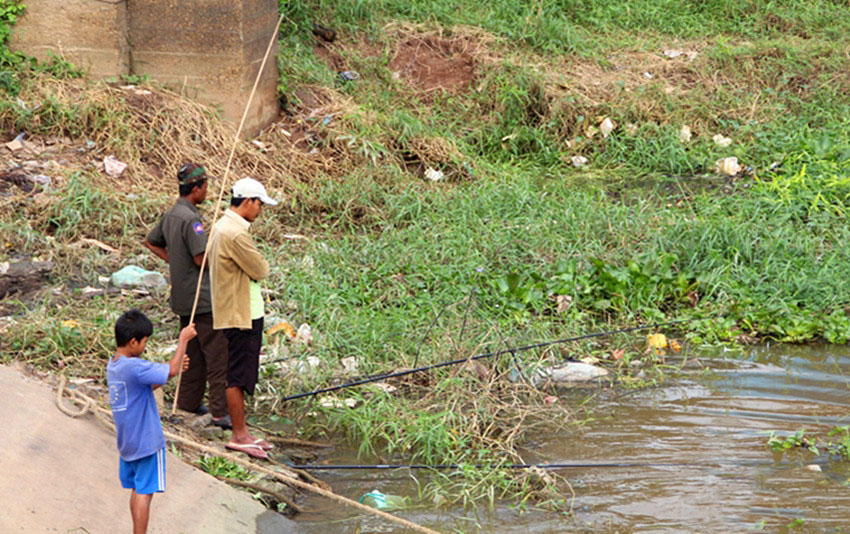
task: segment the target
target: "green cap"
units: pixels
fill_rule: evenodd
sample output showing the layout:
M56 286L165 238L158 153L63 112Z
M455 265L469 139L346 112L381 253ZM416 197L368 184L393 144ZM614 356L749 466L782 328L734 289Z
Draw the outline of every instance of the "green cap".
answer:
M205 168L202 166L195 163L185 163L178 171L177 176L179 184L183 185L186 184L191 184L203 180L208 179Z

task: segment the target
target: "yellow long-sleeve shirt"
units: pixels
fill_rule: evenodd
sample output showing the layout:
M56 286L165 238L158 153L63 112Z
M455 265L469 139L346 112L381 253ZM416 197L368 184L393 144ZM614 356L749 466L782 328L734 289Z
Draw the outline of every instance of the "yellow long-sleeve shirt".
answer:
M257 249L249 232L250 223L233 210L229 208L213 227L207 249L210 270L213 325L215 329L233 328L250 329L252 324L250 295L250 280L258 281L269 275L269 265Z

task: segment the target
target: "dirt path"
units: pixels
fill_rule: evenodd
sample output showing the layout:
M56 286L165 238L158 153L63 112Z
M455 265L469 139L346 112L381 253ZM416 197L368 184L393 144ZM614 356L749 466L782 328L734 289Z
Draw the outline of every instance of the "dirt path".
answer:
M0 420L5 425L0 435L0 494L2 498L0 517L0 532L33 532L84 533L127 532L132 530L128 506L129 492L121 488L117 475L118 459L114 437L98 423L91 414L75 419L62 414L54 404L54 394L48 386L9 367L0 366ZM296 524L267 510L246 493L234 489L185 463L170 453L167 459L167 492L154 497L149 533L266 533L287 534L300 532Z

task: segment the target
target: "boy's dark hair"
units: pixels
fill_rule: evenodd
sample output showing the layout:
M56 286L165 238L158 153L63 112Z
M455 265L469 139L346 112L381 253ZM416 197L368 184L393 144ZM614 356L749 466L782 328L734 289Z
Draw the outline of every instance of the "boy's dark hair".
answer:
M116 322L115 327L115 332L116 346L121 347L125 346L133 339L140 341L144 338L152 335L153 331L153 327L152 323L146 315L137 309L131 309L120 316Z

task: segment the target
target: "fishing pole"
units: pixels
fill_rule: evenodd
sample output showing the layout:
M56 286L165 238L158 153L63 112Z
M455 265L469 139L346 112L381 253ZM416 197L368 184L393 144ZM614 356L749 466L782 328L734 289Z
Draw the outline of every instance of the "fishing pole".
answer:
M612 335L662 327L688 322L693 322L715 318L713 316L699 319L683 319L669 322L649 324L615 330L593 333L562 339L546 341L519 347L510 347L506 349L438 363L411 369L378 375L338 385L283 397L283 401L287 401L353 387L369 383L403 376L424 371L507 354L511 354L559 344Z

